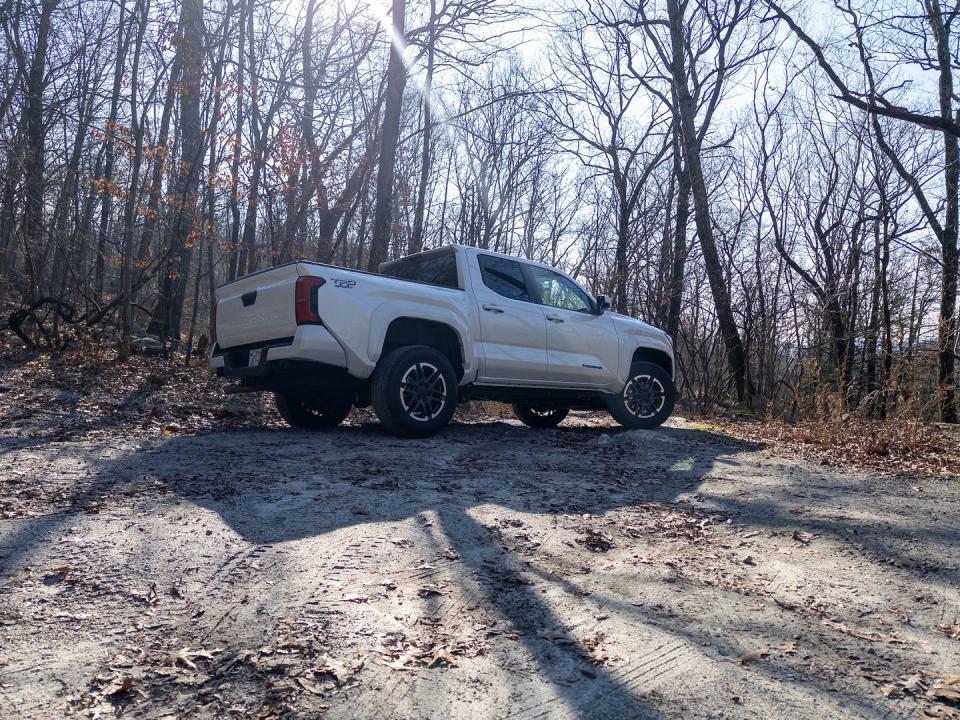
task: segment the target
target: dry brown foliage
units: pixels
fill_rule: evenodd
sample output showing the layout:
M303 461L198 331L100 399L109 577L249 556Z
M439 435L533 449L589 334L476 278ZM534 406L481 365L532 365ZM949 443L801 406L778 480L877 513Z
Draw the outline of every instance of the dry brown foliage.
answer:
M858 418L843 414L833 418L819 418L790 423L777 419L725 419L712 421L718 430L744 440L770 443L778 447L807 456L831 466L851 466L889 473L908 475L917 474L960 478L960 429L913 419L884 421Z
M118 362L115 349L73 349L62 353L7 353L0 360L0 423L16 426L17 434L67 440L95 433L152 433L157 435L282 425L269 396L251 394L228 396L223 391L225 383L213 375L202 358L185 367L182 357L171 359L135 355L125 363Z

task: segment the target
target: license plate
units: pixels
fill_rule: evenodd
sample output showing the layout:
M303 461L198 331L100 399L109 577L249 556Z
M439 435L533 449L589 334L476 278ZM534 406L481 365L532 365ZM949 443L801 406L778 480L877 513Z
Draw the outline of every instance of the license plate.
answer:
M248 367L254 367L259 366L262 354L262 349L254 349L249 352Z

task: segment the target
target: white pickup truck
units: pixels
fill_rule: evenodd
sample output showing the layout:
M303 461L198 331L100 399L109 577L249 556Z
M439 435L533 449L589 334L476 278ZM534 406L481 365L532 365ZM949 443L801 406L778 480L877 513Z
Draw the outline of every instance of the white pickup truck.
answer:
M290 425L303 428L334 427L344 420L351 408L372 405L385 430L401 436L430 436L449 422L459 401L479 399L512 403L516 416L529 427L553 427L562 421L570 409L607 409L618 423L630 428L655 428L670 416L675 400L673 349L670 336L647 324L607 310L609 303L603 295L592 297L569 276L546 265L471 247L451 245L382 264L378 275L303 260L253 273L218 288L216 336L210 363L219 375L240 380L228 391L274 391L279 412Z

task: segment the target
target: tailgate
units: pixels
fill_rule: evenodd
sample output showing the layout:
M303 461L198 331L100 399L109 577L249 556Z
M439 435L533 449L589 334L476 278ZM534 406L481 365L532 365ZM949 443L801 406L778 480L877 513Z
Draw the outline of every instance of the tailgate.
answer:
M295 313L295 284L301 273L299 263L291 263L247 276L220 287L217 292L216 333L219 346L225 348L285 338L293 338L297 327Z

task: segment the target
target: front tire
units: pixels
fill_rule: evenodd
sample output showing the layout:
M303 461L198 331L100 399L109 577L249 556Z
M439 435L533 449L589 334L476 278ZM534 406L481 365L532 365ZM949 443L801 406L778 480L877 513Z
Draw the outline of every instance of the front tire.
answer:
M661 425L671 415L676 399L676 390L670 374L663 368L651 363L639 362L633 364L629 376L621 393L611 396L607 402L610 413L619 424L629 429L652 429Z
M303 429L324 429L338 426L348 415L352 407L352 403L349 399L307 398L284 393L276 393L275 400L277 409L283 419L292 427Z
M442 429L451 419L456 408L458 395L456 374L448 358L430 346L416 345L394 349L380 360L373 374L371 392L374 409L381 423L388 432L402 437L428 437Z
M569 410L565 408L544 408L528 405L515 403L512 406L515 416L523 423L527 426L533 428L551 428L556 426L565 419L568 414Z

